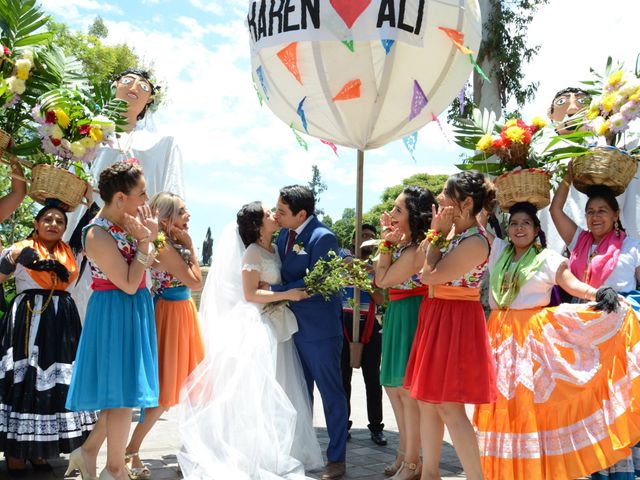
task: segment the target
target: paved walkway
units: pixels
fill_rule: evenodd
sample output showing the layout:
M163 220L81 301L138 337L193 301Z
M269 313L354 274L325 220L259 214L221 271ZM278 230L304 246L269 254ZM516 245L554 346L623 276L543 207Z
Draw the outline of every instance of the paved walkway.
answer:
M351 431L352 437L348 443L347 458L347 473L343 479L380 480L387 478L382 473L385 465L393 461L398 444L397 428L389 402L384 394L384 413L385 433L389 442L384 448L371 442L367 425L365 393L361 374L356 370L353 377L352 419L353 427ZM175 454L180 446L176 417L176 411L170 411L158 423L151 432L144 445L141 454L142 460L150 466L153 480L176 480L181 478ZM451 445L449 437L445 435L440 464L443 480L450 480L464 478L458 459ZM50 462L54 467L54 472L47 474L36 474L32 472L27 478L36 480L43 479L62 479L67 466L67 460L65 456ZM321 401L317 397L314 412L314 421L320 442L324 450L328 441L322 411ZM106 449L104 447L98 460L99 470L103 467L106 460ZM7 478L4 461L0 468L0 478ZM319 472L312 472L308 475L315 479L319 478ZM77 472L70 478L80 478Z

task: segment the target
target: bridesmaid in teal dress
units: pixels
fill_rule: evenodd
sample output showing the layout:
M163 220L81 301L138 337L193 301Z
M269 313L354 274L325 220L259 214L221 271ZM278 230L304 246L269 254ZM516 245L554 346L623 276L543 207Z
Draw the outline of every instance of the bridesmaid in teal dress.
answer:
M153 242L157 236L158 224L146 203L148 199L141 167L133 162L122 162L109 167L100 174L99 191L105 205L94 220L84 230L84 247L90 263L93 293L90 298L76 359L66 407L72 411L87 410L100 410L99 422L83 446L71 453L68 471L79 469L84 479L95 478L97 452L107 436L107 465L100 475L101 480L126 480L125 449L130 429L132 409L157 407L159 391L156 334L152 299L145 283L145 271L154 261L156 252Z

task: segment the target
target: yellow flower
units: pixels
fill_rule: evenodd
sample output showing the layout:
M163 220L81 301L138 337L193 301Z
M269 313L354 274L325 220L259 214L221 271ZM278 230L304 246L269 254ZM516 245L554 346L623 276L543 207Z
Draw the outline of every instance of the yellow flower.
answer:
M617 93L613 92L612 92L604 95L603 94L602 101L602 106L604 111L607 112L611 112L611 111L614 107L618 99L618 97Z
M82 157L86 154L86 149L81 143L77 141L70 144L70 149L74 157Z
M594 109L592 108L587 112L586 117L588 120L592 120L596 118L600 113L600 112L599 108Z
M56 119L59 126L65 129L69 126L70 122L70 118L68 116L63 110L58 108L53 110L56 115Z
M96 145L96 143L92 138L88 137L85 137L79 140L79 141L82 146L87 150L93 149Z
M547 124L547 123L543 118L539 116L535 116L532 120L532 125L540 129L544 128Z
M517 119L510 119L505 123L505 127L510 127L516 125L517 125Z
M476 149L481 151L485 151L489 149L492 145L493 140L491 135L489 134L484 134L477 143L476 145Z
M640 100L640 88L637 92L630 96L629 96L628 100L631 102L636 102Z
M621 70L617 70L619 71L614 72L609 76L608 80L608 84L612 86L617 85L622 79L624 72Z
M93 141L97 143L101 142L103 138L103 134L102 130L98 127L91 127L90 131L89 136Z
M29 77L29 69L19 68L16 71L16 77L22 80L27 80Z
M604 135L608 132L609 126L609 121L604 121L599 127L597 133L599 135Z
M511 126L505 130L504 134L511 142L516 143L524 143L525 135L525 130L518 126Z
M24 80L20 79L15 76L11 76L5 80L8 90L19 95L23 94L26 88Z

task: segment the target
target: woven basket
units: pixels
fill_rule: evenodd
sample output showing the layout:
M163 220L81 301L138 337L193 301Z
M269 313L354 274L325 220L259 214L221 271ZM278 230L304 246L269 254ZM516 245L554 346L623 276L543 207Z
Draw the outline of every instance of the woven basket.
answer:
M1 158L4 154L11 140L11 136L6 132L4 130L0 129L0 156Z
M32 170L32 178L29 192L29 196L39 203L44 203L47 198L54 198L64 203L69 206L71 211L81 203L88 184L83 180L69 172L63 169L44 164L38 164Z
M497 193L497 200L500 207L504 212L508 211L510 207L519 202L527 202L531 203L538 209L546 207L550 202L550 192L551 186L549 180L549 175L544 171L537 169L525 169L506 173L496 178L494 181Z
M572 162L574 175L573 184L577 190L585 193L590 186L599 185L603 185L609 187L617 195L622 194L636 173L637 169L637 160L631 156L615 148L609 147L595 147L592 151L587 154L577 157Z

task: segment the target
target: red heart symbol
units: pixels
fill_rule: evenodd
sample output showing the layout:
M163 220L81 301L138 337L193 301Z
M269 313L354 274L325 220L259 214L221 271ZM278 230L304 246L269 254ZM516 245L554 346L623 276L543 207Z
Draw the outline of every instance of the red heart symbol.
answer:
M371 0L329 0L334 9L346 24L350 30L355 22L371 3Z

